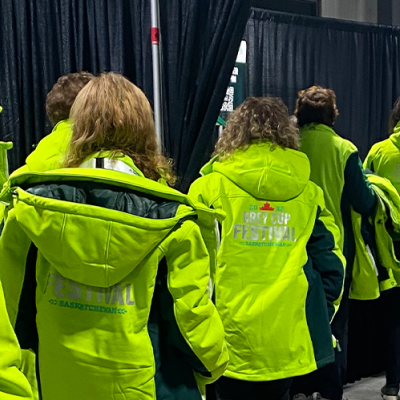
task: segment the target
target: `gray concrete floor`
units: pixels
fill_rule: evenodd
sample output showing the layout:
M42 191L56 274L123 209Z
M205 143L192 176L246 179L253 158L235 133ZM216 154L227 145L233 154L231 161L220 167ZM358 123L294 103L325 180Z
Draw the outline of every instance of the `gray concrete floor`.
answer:
M367 378L345 387L345 396L350 400L377 400L381 399L381 389L385 383L385 376L375 377Z

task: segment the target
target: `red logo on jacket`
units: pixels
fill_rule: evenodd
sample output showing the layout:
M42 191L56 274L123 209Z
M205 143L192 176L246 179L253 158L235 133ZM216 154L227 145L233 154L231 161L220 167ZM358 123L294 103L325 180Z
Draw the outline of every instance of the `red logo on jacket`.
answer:
M273 211L276 209L272 207L270 203L266 202L261 208L260 206L260 210L263 211Z

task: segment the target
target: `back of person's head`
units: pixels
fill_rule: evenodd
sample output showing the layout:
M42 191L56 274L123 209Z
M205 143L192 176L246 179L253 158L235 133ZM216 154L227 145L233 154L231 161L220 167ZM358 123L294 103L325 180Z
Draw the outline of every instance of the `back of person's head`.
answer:
M296 105L295 115L298 121L298 125L301 127L307 124L313 123L322 124L333 127L339 114L336 103L336 96L334 91L330 89L324 88L321 86L313 86L298 93L298 97Z
M90 80L95 76L88 72L80 72L78 73L71 73L61 76L48 94L46 101L46 109L47 115L51 123L55 125L61 121L69 118L71 108L77 96L82 89Z
M79 167L87 157L97 152L108 151L116 158L122 154L131 157L135 164L144 174L149 179L156 180L163 178L173 185L175 179L171 165L166 158L162 156L159 150L151 105L143 92L126 78L119 74L110 72L99 76L91 80L81 91L71 109L71 121L73 125L73 136L65 162L65 167Z
M400 96L396 101L390 114L389 121L389 134L392 134L394 130L394 129L400 120Z
M280 146L283 148L289 148L297 150L299 147L299 140L298 129L288 113L288 108L280 98L268 97L249 97L233 112L229 119L226 127L217 143L214 154L226 157L230 155L237 149L246 148L253 143L257 141L264 141L269 142L274 146Z

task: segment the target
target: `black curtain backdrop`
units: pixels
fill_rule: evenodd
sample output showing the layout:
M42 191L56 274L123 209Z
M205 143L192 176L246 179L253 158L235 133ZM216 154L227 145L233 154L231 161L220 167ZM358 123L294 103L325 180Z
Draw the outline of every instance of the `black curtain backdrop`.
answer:
M122 73L144 90L150 101L153 96L151 43L150 38L150 0L1 0L0 6L0 103L5 108L0 118L0 140L13 141L15 146L10 155L11 171L22 165L36 143L52 129L45 116L45 98L58 77L66 73L87 70L93 73L114 71ZM181 179L181 187L184 191L198 175L199 170L211 153L210 141L231 74L250 11L250 0L161 0L161 19L163 50L165 144L167 155L174 159L177 171Z
M176 160L176 168L181 179L180 188L185 192L193 180L198 177L201 166L208 160L214 146L213 137L214 129L231 75L250 12L250 0L201 0L193 1L169 0L160 2L162 22L164 68L166 77L165 84L165 98L166 102L165 123L166 132L165 143L167 152Z
M293 113L298 91L314 84L324 85L336 91L340 114L335 128L340 135L352 141L359 149L361 157L365 156L374 143L388 137L387 124L389 112L400 93L400 29L396 28L344 22L333 20L298 16L257 10L253 10L245 34L248 45L247 82L248 95L262 96L267 94L282 97ZM349 326L348 381L352 382L363 377L379 373L383 369L382 334L381 308L379 300L365 302L351 301Z
M143 0L128 1L120 0L0 0L0 103L4 109L0 117L0 140L14 141L14 148L10 153L10 165L11 171L24 164L25 158L32 150L32 146L52 130L45 114L45 100L48 92L59 77L66 73L87 70L93 73L112 70L124 74L145 91L147 96L152 97L152 87L150 25L150 2Z
M387 124L389 112L395 100L400 94L400 28L388 27L301 16L257 10L253 10L245 34L248 44L248 94L257 96L269 94L281 97L293 112L297 91L315 84L327 86L336 91L340 115L335 128L340 135L352 141L359 149L361 157L365 157L372 144L388 137Z

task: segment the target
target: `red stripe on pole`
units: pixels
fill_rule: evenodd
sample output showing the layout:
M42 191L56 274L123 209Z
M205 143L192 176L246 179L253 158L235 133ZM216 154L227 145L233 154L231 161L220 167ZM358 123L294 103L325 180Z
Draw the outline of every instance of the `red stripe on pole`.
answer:
M152 44L155 45L159 45L160 40L159 39L159 28L155 27L151 28L151 36Z

